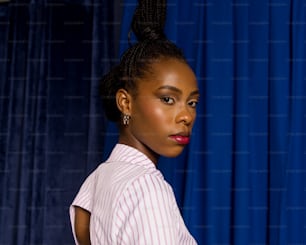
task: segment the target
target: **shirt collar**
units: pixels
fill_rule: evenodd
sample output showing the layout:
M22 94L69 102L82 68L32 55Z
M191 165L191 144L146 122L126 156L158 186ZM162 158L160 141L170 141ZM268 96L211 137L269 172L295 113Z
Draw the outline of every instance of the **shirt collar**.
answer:
M143 166L147 168L152 168L156 169L156 167L154 163L144 154L138 150L134 148L124 144L116 144L111 153L107 161L105 162L128 162L134 164Z

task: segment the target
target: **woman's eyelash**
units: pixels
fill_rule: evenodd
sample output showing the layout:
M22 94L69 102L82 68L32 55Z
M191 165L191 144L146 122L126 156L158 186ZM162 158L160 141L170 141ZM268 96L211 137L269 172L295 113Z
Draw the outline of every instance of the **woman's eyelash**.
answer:
M169 96L164 96L160 98L162 102L166 103L167 104L171 104L169 105L174 104L174 102L175 102L173 98Z
M169 105L173 105L175 103L175 99L169 96L164 96L159 99L164 103ZM194 108L197 106L198 102L197 100L193 100L189 102L188 101L188 105L189 105Z
M198 103L198 101L194 100L195 101L190 101L188 104L192 107L196 107Z

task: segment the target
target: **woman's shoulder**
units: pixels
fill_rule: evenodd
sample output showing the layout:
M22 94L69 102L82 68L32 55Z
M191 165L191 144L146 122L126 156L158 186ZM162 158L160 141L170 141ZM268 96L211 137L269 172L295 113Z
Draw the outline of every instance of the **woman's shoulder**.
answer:
M98 185L107 186L114 188L119 188L121 189L131 185L135 185L137 183L141 183L148 182L154 180L160 183L164 184L164 178L161 172L155 168L149 168L140 164L136 164L128 162L105 162L93 173L96 182L98 182Z
M163 176L158 171L154 172L143 171L143 172L137 174L132 177L127 179L125 183L120 190L122 195L118 196L119 200L130 198L137 198L140 202L140 200L151 199L155 199L157 198L162 199L166 202L172 203L175 200L173 191L171 187L165 180Z

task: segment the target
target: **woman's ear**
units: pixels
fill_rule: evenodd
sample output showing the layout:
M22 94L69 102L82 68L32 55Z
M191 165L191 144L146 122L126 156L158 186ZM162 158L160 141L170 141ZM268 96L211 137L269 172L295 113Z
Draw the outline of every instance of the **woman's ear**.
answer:
M119 89L116 94L116 101L118 109L123 113L121 114L130 115L131 113L131 108L132 104L131 103L131 98L132 98L130 94L124 89Z

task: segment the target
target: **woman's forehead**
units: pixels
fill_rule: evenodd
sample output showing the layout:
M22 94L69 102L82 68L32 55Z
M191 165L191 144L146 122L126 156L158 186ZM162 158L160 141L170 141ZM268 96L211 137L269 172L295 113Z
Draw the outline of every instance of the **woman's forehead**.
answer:
M191 68L184 62L180 60L174 59L162 59L151 64L150 70L143 78L139 79L139 88L143 87L144 88L152 87L157 88L163 86L167 86L176 87L183 90L193 90L197 89L197 83L195 75Z

